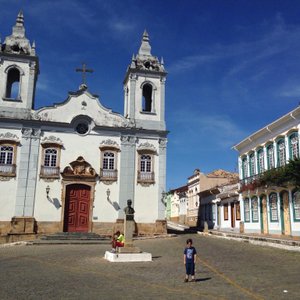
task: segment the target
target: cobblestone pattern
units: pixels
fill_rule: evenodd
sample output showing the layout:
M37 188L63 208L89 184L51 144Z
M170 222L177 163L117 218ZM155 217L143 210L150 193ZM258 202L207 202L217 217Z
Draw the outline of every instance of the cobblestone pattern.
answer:
M219 239L212 236L184 235L178 237L147 240L136 240L135 245L153 254L153 262L141 263L111 263L103 259L104 252L108 249L108 245L72 245L16 246L0 248L0 278L1 282L0 299L133 299L261 299L299 299L300 253L253 245L234 241ZM184 283L183 248L188 237L192 237L198 253L198 259L196 267L196 283Z

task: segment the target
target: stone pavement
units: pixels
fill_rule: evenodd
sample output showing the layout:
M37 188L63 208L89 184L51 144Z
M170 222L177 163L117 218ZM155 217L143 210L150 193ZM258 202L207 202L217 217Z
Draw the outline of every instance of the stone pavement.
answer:
M102 258L109 245L105 244L91 245L87 244L37 245L0 247L0 278L1 282L0 299L105 299L234 299L300 299L299 281L300 271L300 253L260 246L223 239L195 234L183 234L176 237L136 240L135 244L145 251L153 253L153 261L144 263L110 263ZM184 283L183 249L186 239L191 237L198 252L198 258L196 266L196 282Z
M295 251L300 251L300 237L296 237L277 235L251 234L240 233L232 231L209 230L209 234L228 239L236 240L258 245L267 246L278 248ZM199 232L200 235L204 233Z

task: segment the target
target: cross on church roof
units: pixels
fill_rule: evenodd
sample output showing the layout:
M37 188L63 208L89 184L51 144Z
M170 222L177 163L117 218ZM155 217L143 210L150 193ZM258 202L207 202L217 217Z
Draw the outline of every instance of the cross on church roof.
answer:
M82 82L85 86L86 84L86 74L87 72L91 73L95 70L91 69L87 69L86 66L86 64L84 63L82 63L82 68L76 68L76 72L82 72Z

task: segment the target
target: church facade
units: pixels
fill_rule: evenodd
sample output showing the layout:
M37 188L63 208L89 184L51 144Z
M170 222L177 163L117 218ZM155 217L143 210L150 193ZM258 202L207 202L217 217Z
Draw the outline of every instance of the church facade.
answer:
M163 61L152 55L147 32L144 32L138 54L133 56L124 78L124 114L118 114L104 107L97 96L92 94L84 83L78 91L70 93L62 103L34 110L35 90L39 72L39 60L35 50L35 44L26 39L23 15L20 11L11 34L0 45L0 184L1 188L0 203L0 234L16 234L68 232L92 232L111 235L114 230L123 228L124 210L128 199L132 200L135 213L136 230L138 234L157 234L166 232L166 226L162 194L165 190L167 133L165 121L165 82L167 74L164 68Z

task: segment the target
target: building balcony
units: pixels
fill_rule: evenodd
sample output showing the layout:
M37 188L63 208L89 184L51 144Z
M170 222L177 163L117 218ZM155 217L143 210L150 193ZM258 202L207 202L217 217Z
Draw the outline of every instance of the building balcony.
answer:
M118 175L118 170L114 169L113 170L105 169L100 169L100 180L103 181L117 181Z
M42 166L41 165L40 176L40 177L45 178L59 178L60 174L60 168L58 167Z
M16 165L14 164L8 165L10 164L0 164L0 176L7 176L12 177L16 176Z
M137 179L138 183L147 183L151 184L155 182L155 176L154 172L144 172L138 171L138 177Z

